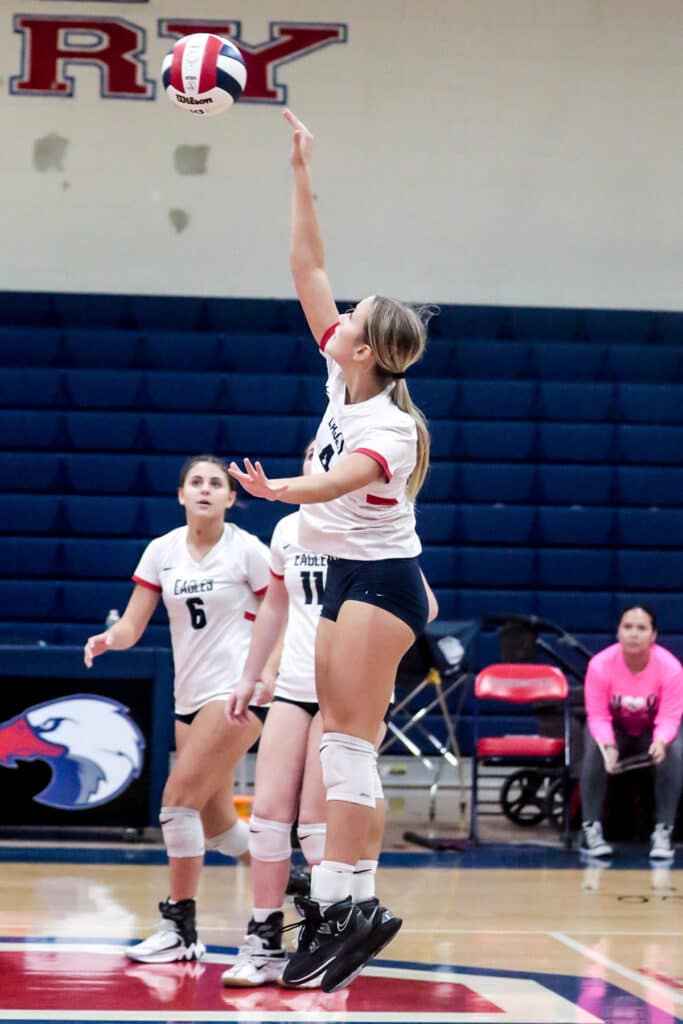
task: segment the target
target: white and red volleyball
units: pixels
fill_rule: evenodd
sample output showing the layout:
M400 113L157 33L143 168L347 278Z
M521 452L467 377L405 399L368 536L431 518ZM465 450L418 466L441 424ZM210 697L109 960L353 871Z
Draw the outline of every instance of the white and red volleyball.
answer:
M212 116L226 111L239 99L245 87L247 74L244 60L240 51L234 43L220 36L209 33L196 33L180 38L164 59L162 67L162 82L167 95L174 105L190 113L205 116Z

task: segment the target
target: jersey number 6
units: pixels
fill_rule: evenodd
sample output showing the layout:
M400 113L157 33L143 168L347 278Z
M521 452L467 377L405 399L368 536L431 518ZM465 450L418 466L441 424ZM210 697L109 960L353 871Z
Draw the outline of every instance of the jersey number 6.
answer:
M196 630L204 628L207 622L206 615L203 605L203 600L200 598L189 598L186 602L190 615L191 624L192 628Z

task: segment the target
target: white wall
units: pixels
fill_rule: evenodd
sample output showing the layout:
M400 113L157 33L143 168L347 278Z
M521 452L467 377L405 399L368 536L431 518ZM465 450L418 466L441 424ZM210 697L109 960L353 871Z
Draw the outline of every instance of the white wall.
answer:
M282 65L276 73L290 104L316 132L315 180L333 284L341 298L381 290L407 299L452 302L683 309L683 269L680 106L683 95L683 9L677 0L425 0L154 0L147 3L111 3L86 0L14 0L1 4L0 55L7 73L0 92L3 244L0 259L0 289L287 297L293 295L286 262L289 202L288 131L278 104L241 102L225 116L204 121L173 109L159 87L155 101L102 99L97 69L71 64L76 93L70 98L10 94L9 76L21 74L22 36L12 30L14 15L120 17L146 28L147 76L155 79L170 42L158 34L158 19L184 15L240 21L242 38L253 45L268 39L270 22L343 23L349 38ZM205 174L178 174L173 154L179 145L208 146ZM189 217L182 232L171 221Z

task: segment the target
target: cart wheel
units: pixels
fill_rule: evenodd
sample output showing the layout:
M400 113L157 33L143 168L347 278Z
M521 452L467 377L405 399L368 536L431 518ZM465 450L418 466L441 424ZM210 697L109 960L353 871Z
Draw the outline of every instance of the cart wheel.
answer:
M562 832L566 799L565 780L560 777L555 780L548 788L546 796L546 815L558 832Z
M532 827L542 822L546 816L546 796L543 789L546 778L542 773L532 769L524 769L514 773L507 778L501 789L500 802L503 813L513 823L523 827Z

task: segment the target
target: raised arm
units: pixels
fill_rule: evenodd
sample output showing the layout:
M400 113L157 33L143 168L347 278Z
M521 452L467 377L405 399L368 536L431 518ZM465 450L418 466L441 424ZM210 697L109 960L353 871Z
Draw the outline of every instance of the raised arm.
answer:
M313 136L303 123L289 110L285 110L283 115L293 130L291 162L294 173L294 186L292 204L290 248L290 264L298 297L312 333L318 345L327 330L338 321L339 316L325 268L325 253L313 195L310 171L310 161L313 143Z

